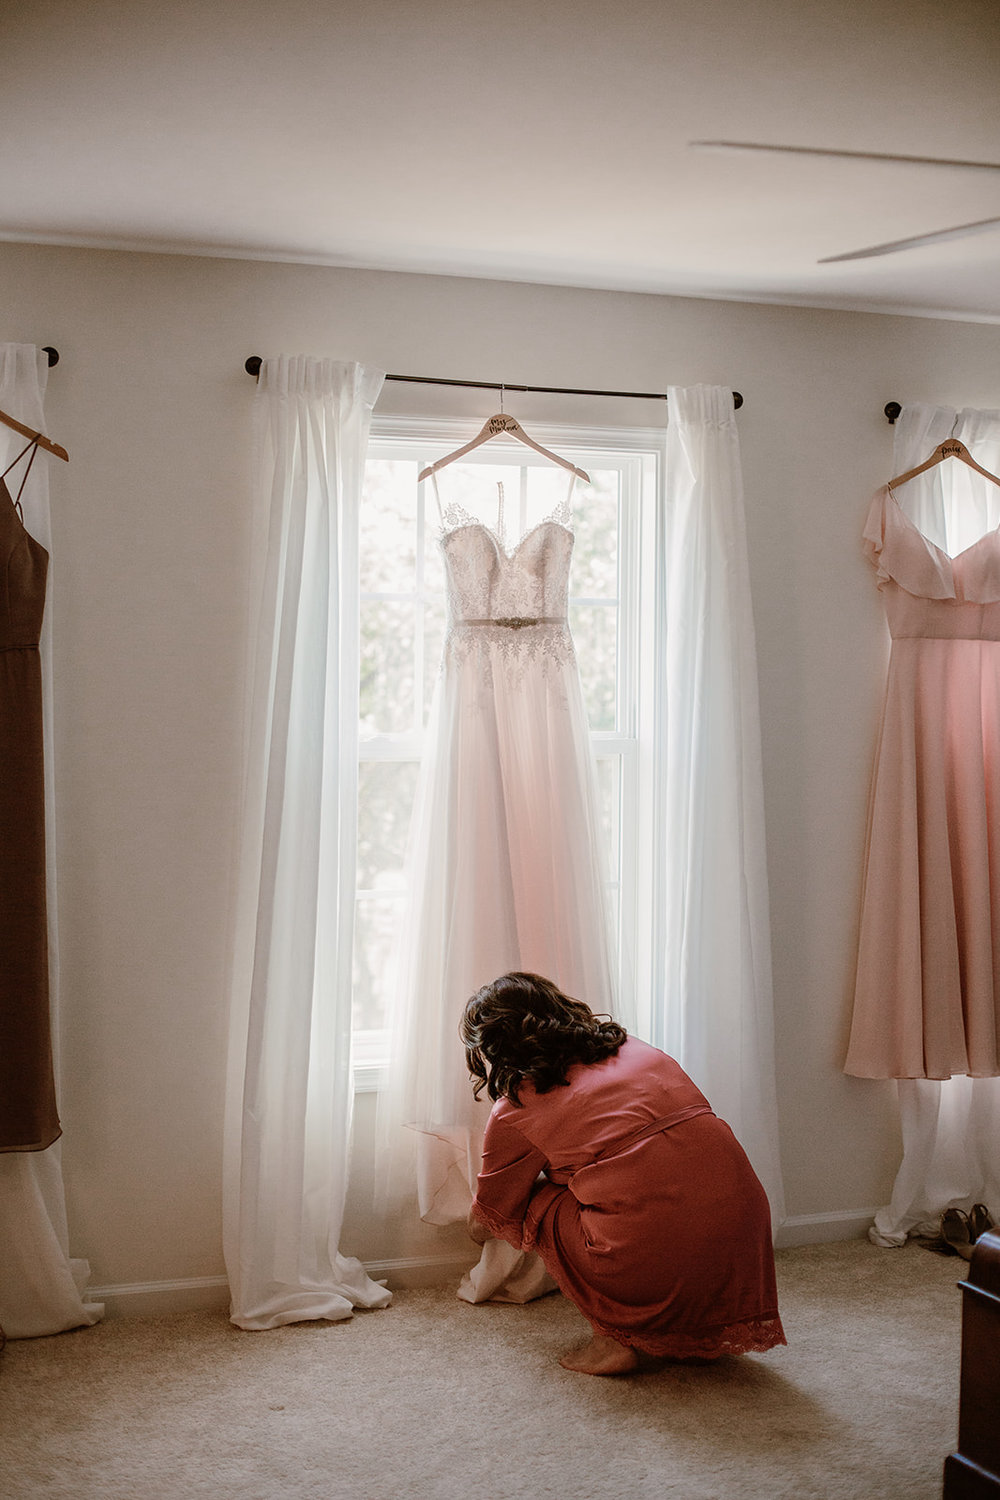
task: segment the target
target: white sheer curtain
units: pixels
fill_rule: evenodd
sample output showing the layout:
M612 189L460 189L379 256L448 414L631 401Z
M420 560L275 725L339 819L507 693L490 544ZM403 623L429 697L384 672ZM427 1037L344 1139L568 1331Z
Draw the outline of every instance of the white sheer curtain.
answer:
M82 1293L90 1274L88 1262L69 1257L60 1142L41 1152L0 1152L0 1325L11 1338L47 1335L97 1322L104 1310L100 1304L85 1305ZM46 607L40 648L43 684L44 744L46 771L46 893L49 933L49 985L57 1092L59 1075L58 997L59 991L55 846L55 811L52 694L52 595L55 570L52 561L48 476L50 464L61 462L39 451L21 497L25 528L50 552ZM35 431L46 431L43 404L48 372L47 355L33 345L0 344L0 408ZM0 423L0 470L5 469L26 440ZM16 487L24 470L19 466L7 481Z
M653 1039L677 1058L739 1138L768 1194L775 1229L784 1217L774 1070L772 985L756 652L750 593L739 444L731 390L701 386L669 389L666 467L666 503L658 555L662 659L657 751L662 835L658 910L663 924L659 979L664 1005L663 1032Z
M257 407L260 489L253 568L256 598L251 626L252 674L234 963L226 1143L225 1250L235 1324L254 1330L307 1319L343 1320L354 1307L385 1307L391 1295L367 1277L359 1261L339 1254L353 1096L351 1066L351 981L355 878L359 645L358 518L371 410L384 378L381 372L331 360L279 357L262 363Z
M910 1232L934 1232L945 1207L968 1207L982 1201L1000 1218L1000 1078L954 1078L947 1080L906 1079L897 1081L904 1154L889 1203L878 1210L870 1236L876 1244L900 1246ZM898 492L898 501L921 530L948 553L956 555L1000 523L1000 488L975 477L965 465L948 460ZM895 427L893 473L900 474L922 462L936 446L950 436L958 437L978 462L993 473L1000 473L1000 411L957 410L939 406L916 404L904 406Z

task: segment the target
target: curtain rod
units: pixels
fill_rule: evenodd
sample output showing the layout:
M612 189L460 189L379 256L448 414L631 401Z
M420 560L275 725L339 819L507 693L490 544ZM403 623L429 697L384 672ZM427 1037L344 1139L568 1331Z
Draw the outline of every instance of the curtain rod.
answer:
M661 393L536 386L519 384L395 374L386 374L386 380L505 391L554 394L565 394L643 399L668 400L666 393ZM255 378L259 377L262 360L260 356L250 356L245 363L245 370ZM738 410L744 404L741 392L733 391L734 408Z

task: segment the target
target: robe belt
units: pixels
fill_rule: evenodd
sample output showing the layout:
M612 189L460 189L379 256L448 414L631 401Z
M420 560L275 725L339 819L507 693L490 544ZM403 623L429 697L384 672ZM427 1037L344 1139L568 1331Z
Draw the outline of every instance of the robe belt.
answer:
M595 1157L595 1162L605 1160L621 1153L643 1139L666 1130L685 1120L701 1115L714 1113L707 1101L681 1107L667 1115L640 1127L628 1135L608 1146Z
M526 627L549 624L558 624L563 625L567 623L566 617L501 617L497 618L476 618L459 620L454 623L458 626L496 626L508 629L518 630Z

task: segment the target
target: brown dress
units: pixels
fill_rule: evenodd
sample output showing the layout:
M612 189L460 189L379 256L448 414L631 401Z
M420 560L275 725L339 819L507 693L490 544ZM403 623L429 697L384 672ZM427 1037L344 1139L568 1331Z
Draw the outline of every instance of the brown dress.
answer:
M50 1028L46 902L42 689L39 644L44 609L48 553L24 528L6 485L0 478L0 1151L31 1151L46 1149L61 1134L56 1107Z

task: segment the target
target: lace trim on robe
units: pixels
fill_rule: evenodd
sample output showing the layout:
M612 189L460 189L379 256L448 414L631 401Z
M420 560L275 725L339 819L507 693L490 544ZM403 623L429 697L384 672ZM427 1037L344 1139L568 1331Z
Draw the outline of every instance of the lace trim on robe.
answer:
M475 1199L472 1206L473 1213L490 1231L495 1238L503 1239L517 1249L528 1248L523 1245L523 1222L504 1217L486 1208Z
M627 1331L589 1319L596 1331L640 1352L659 1357L679 1359L712 1359L754 1352L762 1353L787 1342L778 1312L775 1308L755 1318L701 1330L696 1334L674 1332L662 1334ZM473 1204L473 1212L496 1238L505 1240L518 1250L537 1249L533 1235L525 1233L526 1226L483 1207L477 1200ZM560 1282L558 1262L545 1265L556 1282ZM571 1301L571 1294L561 1288Z
M762 1353L787 1342L779 1316L774 1313L704 1331L697 1335L669 1334L661 1335L627 1332L595 1322L591 1322L596 1331L640 1352L663 1358L682 1359L713 1359L756 1352Z

